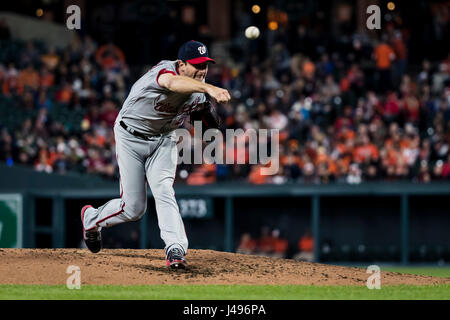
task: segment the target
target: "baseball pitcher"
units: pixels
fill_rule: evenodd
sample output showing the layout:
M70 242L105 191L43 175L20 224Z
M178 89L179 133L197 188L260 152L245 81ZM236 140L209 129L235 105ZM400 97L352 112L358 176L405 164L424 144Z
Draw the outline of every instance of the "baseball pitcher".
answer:
M116 153L120 176L120 198L113 199L97 209L87 205L81 209L81 218L83 226L83 237L87 246L91 252L96 253L102 249L101 230L121 223L139 220L146 212L147 196L146 188L148 182L155 200L160 235L165 244L166 266L177 269L185 268L186 262L184 257L188 249L188 241L175 196L173 185L176 173L177 161L177 138L174 131L183 123L187 115L202 112L200 119L207 117L218 122L217 115L206 99L205 93L220 103L227 103L231 98L227 90L207 84L205 80L209 63L216 63L209 56L207 47L198 41L189 41L181 46L178 53L178 60L173 61L163 60L144 75L134 84L115 122L114 129L116 145Z

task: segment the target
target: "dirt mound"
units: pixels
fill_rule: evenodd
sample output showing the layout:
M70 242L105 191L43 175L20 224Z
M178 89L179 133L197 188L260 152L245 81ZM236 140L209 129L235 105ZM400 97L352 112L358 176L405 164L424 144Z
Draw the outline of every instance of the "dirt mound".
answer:
M185 270L171 270L165 267L163 250L131 250L127 249L113 250L104 250L97 254L92 254L86 249L0 249L0 284L27 284L64 285L69 276L66 272L67 268L72 265L78 266L81 271L81 281L83 285L140 285L163 284L254 284L285 285L289 284L302 285L365 285L369 275L362 269L301 262L290 260L204 250L189 250L187 257L189 267ZM381 277L382 285L397 285L401 284L418 285L450 284L450 279L402 274L381 271Z

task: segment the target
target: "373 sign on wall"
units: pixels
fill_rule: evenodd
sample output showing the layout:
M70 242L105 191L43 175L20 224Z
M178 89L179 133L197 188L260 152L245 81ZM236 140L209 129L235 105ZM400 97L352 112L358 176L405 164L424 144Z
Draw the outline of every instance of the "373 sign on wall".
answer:
M23 206L23 200L21 194L0 194L0 248L21 248L23 244L22 244Z
M191 218L198 219L213 218L213 206L211 198L195 197L177 197L177 200L182 218Z

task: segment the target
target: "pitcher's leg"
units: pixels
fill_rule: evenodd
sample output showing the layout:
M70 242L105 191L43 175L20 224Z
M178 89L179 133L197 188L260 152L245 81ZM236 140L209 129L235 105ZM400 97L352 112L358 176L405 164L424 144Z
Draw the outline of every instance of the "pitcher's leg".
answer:
M116 199L111 200L97 209L91 208L87 210L84 219L85 230L89 230L98 227L110 227L125 222L139 220L145 212L147 203L145 169L144 160L145 158L146 146L139 141L133 141L131 137L123 137L124 133L115 128L116 140L116 150L120 176L120 187L121 197ZM142 146L142 153L138 151Z
M186 255L188 248L188 241L183 223L176 200L173 185L175 177L177 165L177 152L176 141L169 137L165 137L162 143L151 157L146 161L146 169L147 179L154 197L161 237L165 244L165 248L166 252L173 247L177 247L183 250Z

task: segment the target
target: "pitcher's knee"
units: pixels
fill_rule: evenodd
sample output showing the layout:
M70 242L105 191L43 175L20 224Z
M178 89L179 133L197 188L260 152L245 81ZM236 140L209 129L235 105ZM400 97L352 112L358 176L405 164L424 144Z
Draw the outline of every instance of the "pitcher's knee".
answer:
M175 197L175 195L173 187L171 183L162 183L162 184L155 186L152 187L152 192L154 197L156 201L161 200L167 199L171 199Z
M145 213L146 209L146 202L136 202L138 201L134 202L126 203L124 208L124 212L130 221L136 221L142 218L142 217Z

